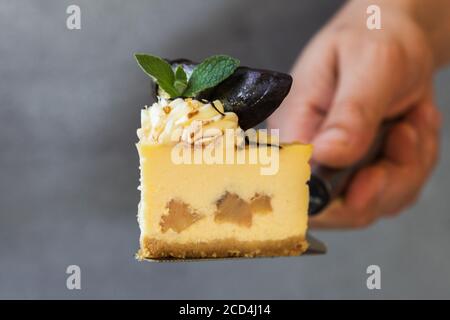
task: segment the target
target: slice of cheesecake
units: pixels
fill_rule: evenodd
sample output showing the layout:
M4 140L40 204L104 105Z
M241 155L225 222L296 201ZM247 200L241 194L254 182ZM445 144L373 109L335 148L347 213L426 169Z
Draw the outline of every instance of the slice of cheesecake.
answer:
M231 144L222 139L230 129L239 130L238 119L234 113L224 111L220 102L209 103L189 99L161 100L141 112L141 127L138 131L139 141L137 145L140 158L140 186L141 196L138 217L141 232L138 258L145 259L237 257L299 255L307 249L306 235L309 194L307 183L310 176L309 160L312 150L311 145L293 144L278 146L271 143L252 143L234 136ZM214 160L221 160L215 155L222 155L226 161L195 161L196 151L205 156L211 146ZM277 163L268 170L268 161L262 161L262 154L271 156ZM203 126L204 132L199 135L198 124ZM250 160L259 155L261 161ZM193 161L179 161L189 159Z

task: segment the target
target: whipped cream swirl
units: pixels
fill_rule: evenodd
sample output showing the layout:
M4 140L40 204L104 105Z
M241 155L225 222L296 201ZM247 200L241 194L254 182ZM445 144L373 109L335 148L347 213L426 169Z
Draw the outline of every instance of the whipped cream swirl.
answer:
M232 129L239 130L238 119L237 115L232 112L225 112L222 103L218 100L211 102L204 102L189 98L186 99L178 98L174 100L161 98L149 108L145 107L141 112L141 128L136 131L141 142L152 144L167 144L181 142L192 144L200 143L205 144L213 141L224 134L226 129Z

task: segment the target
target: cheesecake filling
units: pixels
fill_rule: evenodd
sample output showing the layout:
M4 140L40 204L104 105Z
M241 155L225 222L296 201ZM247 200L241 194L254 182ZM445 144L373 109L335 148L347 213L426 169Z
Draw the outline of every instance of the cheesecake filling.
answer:
M146 238L157 239L171 243L195 243L199 241L211 241L217 239L231 238L237 241L246 241L250 239L260 241L277 240L306 234L306 214L309 194L306 182L309 177L310 169L307 163L311 152L311 147L304 145L291 145L283 147L280 151L280 171L274 176L265 176L260 174L260 164L226 165L176 165L171 162L170 153L171 146L138 144L141 163L141 202L139 208L139 219L141 230L141 242ZM248 152L249 146L240 152Z

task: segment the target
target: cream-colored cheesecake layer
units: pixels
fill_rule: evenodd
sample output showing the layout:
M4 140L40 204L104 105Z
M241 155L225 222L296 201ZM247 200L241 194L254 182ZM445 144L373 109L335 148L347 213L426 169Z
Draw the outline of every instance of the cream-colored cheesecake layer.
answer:
M279 153L279 171L274 175L261 175L261 164L174 164L171 158L172 145L154 145L141 142L137 144L140 157L141 179L141 198L138 217L141 230L141 245L145 237L175 243L187 243L232 238L239 241L266 240L279 240L294 236L305 236L307 227L307 212L309 197L307 182L310 176L310 168L308 163L312 149L310 145L292 144L283 146ZM271 197L272 213L253 213L251 226L244 226L233 223L214 221L217 210L217 201L227 192L236 194L247 202L258 193ZM174 199L186 203L202 217L180 233L170 229L163 231L161 227L162 216L168 214L167 204ZM248 147L238 152L244 152L248 155Z

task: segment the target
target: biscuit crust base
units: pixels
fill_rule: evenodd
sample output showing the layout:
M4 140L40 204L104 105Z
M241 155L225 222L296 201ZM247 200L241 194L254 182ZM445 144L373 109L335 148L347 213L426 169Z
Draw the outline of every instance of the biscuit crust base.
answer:
M149 259L179 259L218 258L241 257L263 257L286 256L295 256L299 255L307 250L308 244L304 236L293 236L282 240L246 241L241 241L231 238L204 242L192 243L183 243L169 242L147 237L141 241L141 247L136 256L138 260Z

